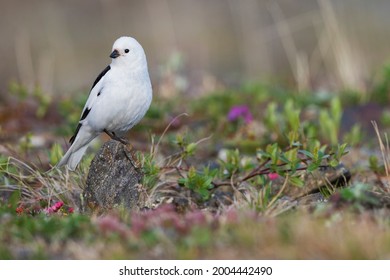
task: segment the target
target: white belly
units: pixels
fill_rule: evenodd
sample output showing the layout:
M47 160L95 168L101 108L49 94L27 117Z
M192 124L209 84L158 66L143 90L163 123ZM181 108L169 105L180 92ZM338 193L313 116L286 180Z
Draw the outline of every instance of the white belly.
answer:
M128 86L119 83L106 85L96 103L93 107L88 117L88 124L93 130L100 131L107 130L114 133L119 136L125 133L135 125L143 118L150 106L152 98L152 91L150 81L142 81Z

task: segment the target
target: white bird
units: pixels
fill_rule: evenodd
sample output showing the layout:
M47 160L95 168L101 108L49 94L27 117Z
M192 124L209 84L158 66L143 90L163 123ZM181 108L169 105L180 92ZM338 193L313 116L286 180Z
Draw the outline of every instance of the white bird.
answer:
M69 149L57 165L58 168L66 164L70 170L74 170L77 166L85 152L90 142L101 133L104 132L114 139L126 143L121 137L142 119L149 108L152 100L152 88L148 70L146 57L142 47L133 37L121 37L114 42L111 55L112 60L111 64L104 69L96 79L92 86L88 99L82 112L80 120L73 136L70 140L71 145Z

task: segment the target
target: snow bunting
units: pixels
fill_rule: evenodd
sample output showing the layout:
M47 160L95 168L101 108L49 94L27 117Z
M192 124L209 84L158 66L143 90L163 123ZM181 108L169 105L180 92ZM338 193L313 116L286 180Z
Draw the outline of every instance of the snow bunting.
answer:
M69 149L57 165L58 168L66 164L70 170L74 170L77 166L86 150L89 143L101 133L104 132L114 139L126 143L122 136L142 119L149 108L152 100L152 88L147 66L147 61L143 48L134 38L128 37L121 37L114 42L111 55L112 60L111 64L104 69L96 79L93 84L87 101L82 112L80 120L73 136L70 140L71 145Z

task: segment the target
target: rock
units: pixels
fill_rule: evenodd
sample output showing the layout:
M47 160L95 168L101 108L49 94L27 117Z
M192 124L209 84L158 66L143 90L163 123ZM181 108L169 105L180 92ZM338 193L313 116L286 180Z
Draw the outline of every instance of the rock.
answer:
M83 194L84 200L84 210L91 210L98 213L118 207L123 207L127 209L132 209L142 207L139 203L140 193L139 188L143 175L135 156L131 146L123 144L114 140L110 140L103 145L92 161L90 166L85 189Z
M225 186L220 186L212 190L210 199L208 202L208 206L211 207L217 208L221 206L227 206L232 204L234 200L234 195L235 191L232 187L228 185L223 185Z

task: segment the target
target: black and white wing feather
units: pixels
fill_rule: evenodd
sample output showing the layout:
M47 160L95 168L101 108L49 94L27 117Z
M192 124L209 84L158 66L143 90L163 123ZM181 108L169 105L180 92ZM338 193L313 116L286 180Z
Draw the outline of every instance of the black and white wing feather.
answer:
M85 105L81 114L80 120L74 134L69 141L71 145L72 144L73 144L82 125L82 121L87 117L93 105L96 101L97 99L100 95L103 88L103 85L104 77L111 68L109 64L98 76L95 80L91 88L90 93Z
M74 170L81 159L87 148L89 143L98 135L98 132L93 132L88 127L84 127L83 124L88 116L91 110L102 91L104 86L104 81L107 73L110 71L111 67L107 66L99 75L94 82L91 89L89 96L82 112L80 120L74 134L70 140L71 146L67 152L58 164L57 167L60 167L67 164L70 170Z

